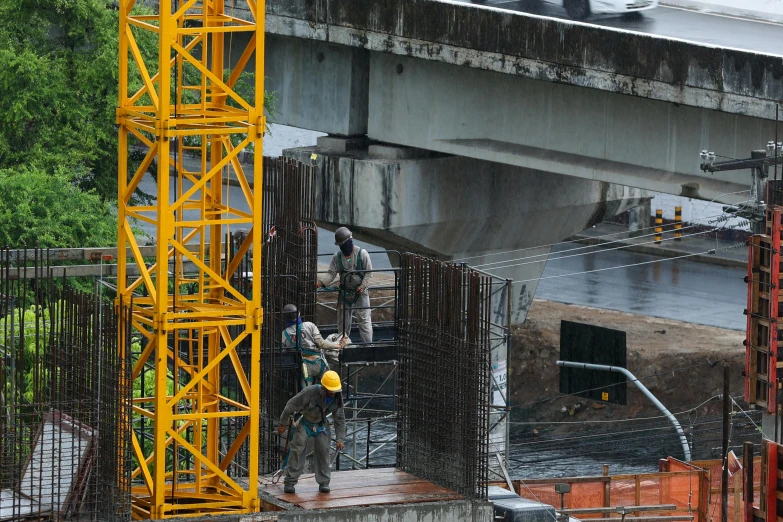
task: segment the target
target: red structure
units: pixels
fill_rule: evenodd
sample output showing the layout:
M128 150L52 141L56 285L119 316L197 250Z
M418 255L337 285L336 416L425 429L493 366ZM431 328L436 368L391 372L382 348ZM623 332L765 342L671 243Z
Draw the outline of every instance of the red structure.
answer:
M783 378L783 369L778 364L778 347L779 337L777 325L780 306L780 277L781 213L783 206L770 206L766 212L766 221L765 234L752 236L749 242L748 257L748 274L746 278L748 305L745 313L747 317L745 383L745 401L749 404L765 409L767 413L774 414L776 410L779 381Z

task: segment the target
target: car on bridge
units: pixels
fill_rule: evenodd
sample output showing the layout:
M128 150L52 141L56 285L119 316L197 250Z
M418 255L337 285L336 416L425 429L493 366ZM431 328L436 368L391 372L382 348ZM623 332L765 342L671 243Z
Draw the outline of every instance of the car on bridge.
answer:
M639 12L656 8L659 4L659 0L534 0L540 2L553 3L562 6L570 18L578 20L583 20L594 14L614 14L637 15ZM472 0L472 3L485 4L488 0Z

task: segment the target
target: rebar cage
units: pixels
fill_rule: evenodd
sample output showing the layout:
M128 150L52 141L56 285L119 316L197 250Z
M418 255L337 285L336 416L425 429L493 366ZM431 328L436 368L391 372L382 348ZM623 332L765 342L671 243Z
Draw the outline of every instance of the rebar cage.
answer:
M402 259L400 299L400 347L397 467L420 477L458 492L469 498L486 498L487 491L491 398L492 302L492 277L462 265L444 263L411 254L405 254Z
M118 319L113 307L93 295L73 289L65 278L54 278L46 251L34 250L10 252L0 250L0 355L4 359L0 369L0 520L38 519L125 520L130 518L129 472L130 396L128 364L117 344Z

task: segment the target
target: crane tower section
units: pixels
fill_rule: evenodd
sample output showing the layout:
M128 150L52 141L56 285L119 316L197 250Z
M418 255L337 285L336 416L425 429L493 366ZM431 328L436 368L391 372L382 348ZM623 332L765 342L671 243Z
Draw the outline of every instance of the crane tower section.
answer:
M121 308L130 308L130 314L121 314L120 343L131 351L128 373L133 380L131 477L134 519L161 518L258 511L259 394L261 303L261 277L249 292L240 292L233 284L241 258L252 252L252 272L261 274L262 138L265 129L263 71L264 1L248 0L249 16L239 16L221 0L160 0L158 9L145 8L133 0L120 0L119 49L119 198L118 300ZM141 257L138 223L154 228L156 246L154 259ZM137 197L139 185L154 174L157 188L153 203ZM224 238L240 228L249 231L236 251L227 251ZM249 180L238 157L242 151L253 151L254 184ZM230 49L233 34L248 32L241 49ZM228 183L238 186L242 197L228 198ZM242 74L247 68L255 71L254 75ZM245 87L240 95L239 80Z

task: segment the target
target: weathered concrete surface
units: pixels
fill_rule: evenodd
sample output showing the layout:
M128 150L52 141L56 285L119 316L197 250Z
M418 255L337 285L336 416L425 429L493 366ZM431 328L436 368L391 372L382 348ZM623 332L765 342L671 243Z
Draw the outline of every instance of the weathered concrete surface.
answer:
M385 53L371 53L368 137L386 142L509 164L536 170L630 186L672 194L709 200L749 188L750 177L747 171L706 174L700 171L699 151L707 149L729 157L745 157L776 134L773 121L568 85L556 84ZM746 200L746 194L737 194L736 200Z
M341 135L366 134L367 124L369 65L369 54L364 50L350 47L321 44L290 38L277 38L272 35L267 43L266 61L267 79L267 91L274 91L277 99L277 111L284 116L286 125ZM244 45L239 45L234 52L236 60L244 49Z
M768 119L775 117L775 101L783 97L783 59L779 56L711 46L680 40L521 13L515 13L445 0L268 0L267 33L331 43L553 82L579 86Z
M707 174L699 170L699 151L707 149L729 157L747 157L750 151L764 145L775 134L774 121L606 91L531 79L526 77L381 52L372 52L319 41L270 35L267 46L269 89L276 91L279 101L278 122L340 135L365 134L371 139L507 164L547 172L702 199L734 202L746 199L744 194L732 194L747 189L750 175L744 171ZM243 47L234 44L237 54Z
M415 504L352 508L333 510L288 512L280 515L278 521L283 522L460 522L464 521L481 522L491 522L493 518L493 505L487 502L469 501L451 501L439 503L421 503Z
M447 260L463 260L474 266L493 263L485 268L498 277L518 282L512 287L512 320L517 323L523 322L545 264L550 246L640 202L645 195L642 191L612 184L562 176L501 164L404 148L395 152L387 146L343 153L327 153L316 147L286 150L284 155L311 163L311 154L316 154L315 164L319 167L316 189L316 220L327 227L350 226L358 237L392 248L430 253ZM528 258L519 263L520 255Z
M295 508L288 511L272 511L242 515L228 515L193 518L194 522L493 522L493 507L491 503L483 501L450 501L448 502L401 504L367 507L356 507L328 510L306 510Z

